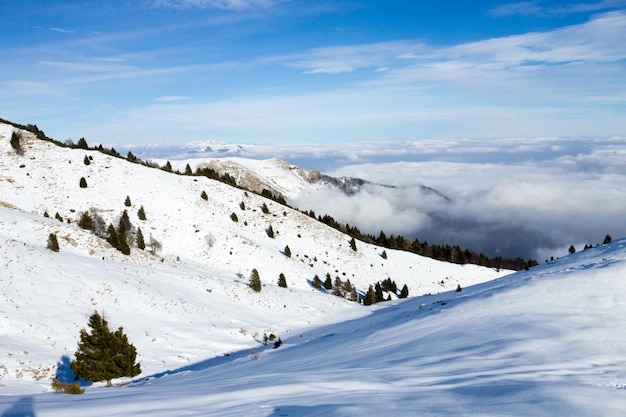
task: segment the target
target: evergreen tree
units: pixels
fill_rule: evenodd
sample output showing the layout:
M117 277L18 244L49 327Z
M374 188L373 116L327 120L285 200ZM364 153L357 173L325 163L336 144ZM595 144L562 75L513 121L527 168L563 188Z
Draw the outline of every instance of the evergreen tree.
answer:
M330 274L327 274L324 284L324 288L327 290L331 290L332 288L332 280Z
M193 173L191 168L189 164L187 164L185 170L185 175L189 175L187 176L193 175Z
M572 254L576 252L575 247L572 245L571 245L568 250L569 253Z
M172 172L172 167L170 161L167 161L163 168L163 170L168 172Z
M407 298L409 294L409 291L407 285L405 284L401 290L399 297L400 298Z
M118 223L118 227L117 230L118 236L121 235L127 236L125 235L130 232L132 228L132 224L130 221L128 214L126 210L124 210L120 219Z
M246 208L245 203L246 202L242 201L241 200L240 205L241 210L245 210Z
M93 230L93 221L91 217L88 212L83 212L80 219L79 218L78 226L82 228L88 230Z
M460 284L458 284L456 290L456 292L461 292L462 290L462 288Z
M81 177L79 183L80 188L87 188L87 186L88 186L85 178L83 177Z
M52 251L55 252L59 252L59 246L56 234L52 232L49 236L47 244L47 248Z
M88 145L87 142L84 137L78 140L77 147L83 149L88 149Z
M274 231L271 225L267 228L266 232L267 234L270 238L274 238L275 234L274 236Z
M141 206L138 211L138 218L143 221L147 220L146 219L145 211L143 206Z
M269 214L269 209L267 205L265 204L267 203L263 203L262 207L261 208L262 212L265 214Z
M286 245L284 249L284 255L289 258L291 257L291 251L288 245Z
M83 161L85 165L90 165L90 163L91 163L89 158L87 155L85 156Z
M367 306L370 305L374 304L376 301L376 295L373 286L370 285L368 291L365 296L363 302L363 304Z
M280 273L278 281L278 286L283 288L287 288L287 284L285 275L282 273Z
M138 228L136 238L136 245L138 249L144 250L145 248L145 243L142 231L141 232L141 228Z
M141 373L140 364L136 363L136 348L128 342L127 336L123 332L123 328L119 327L114 333L109 329L107 321L95 311L91 316L88 324L91 330L89 334L85 329L81 329L79 342L75 357L70 366L75 376L92 382L107 381L107 386L112 387L112 379L123 377L132 377Z
M107 242L111 244L115 249L119 248L119 243L117 233L114 226L111 223L108 227L107 232L108 233Z
M230 217L233 222L238 222L238 216L233 212Z
M382 287L379 281L378 283L376 283L374 288L375 292L376 298L374 302L380 302L384 300L384 297Z
M262 285L259 274L256 268L254 268L251 272L249 286L256 292L260 292L262 288Z
M382 254L381 252L381 256L383 259L387 259L387 254L385 250L383 250Z
M118 240L118 245L117 249L126 255L130 255L130 247L126 239L125 234L119 232L117 236Z
M24 153L23 149L21 145L21 140L22 136L21 132L13 131L10 139L10 143L12 147L18 155L22 155Z
M130 198L131 197L127 196L124 202L124 204L126 207L130 207L132 205L131 202Z
M357 250L355 238L353 237L350 241L350 246L352 250L356 252Z
M208 200L208 196L206 192L203 190L201 194L201 198L204 200Z
M58 212L55 215L55 219L61 222L63 222L63 219Z
M320 290L321 288L321 281L318 275L315 275L314 280L313 278L312 285L314 289Z
M612 240L611 236L607 234L604 239L603 244L609 244Z

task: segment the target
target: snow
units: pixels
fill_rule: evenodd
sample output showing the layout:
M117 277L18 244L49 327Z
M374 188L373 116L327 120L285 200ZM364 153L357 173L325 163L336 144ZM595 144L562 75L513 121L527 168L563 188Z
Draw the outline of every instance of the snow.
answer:
M383 249L359 242L357 253L351 250L346 236L284 206L206 178L178 176L91 151L62 148L28 137L24 156L15 155L8 142L12 127L0 126L0 416L208 416L341 416L402 415L619 416L626 407L626 334L622 318L626 312L626 240L622 239L517 273L443 263L411 254L387 249L388 260L379 256ZM94 309L103 313L112 327L122 326L137 350L143 373L135 378L114 380L118 387L106 388L102 382L86 387L85 395L58 395L50 391L50 377L67 370L80 333ZM75 224L80 212L95 206L107 222L114 222L126 208L133 224L162 242L163 250L157 255L135 249L127 257ZM369 284L389 277L410 287L411 298L364 307L312 289L309 282L316 273L323 279L326 273L348 279L363 292ZM256 267L265 286L259 294L246 286L251 269ZM263 333L280 336L284 344L276 349L262 343ZM49 233L57 233L60 247L58 254L45 249ZM281 271L287 276L288 290L275 285ZM148 218L142 223L135 214L143 204ZM264 231L270 224L278 234L271 240ZM293 252L290 259L280 253L287 244ZM80 177L87 178L88 188L78 187ZM90 166L83 163L85 154L94 157ZM266 203L272 214L262 214L261 204ZM123 206L128 194L133 206ZM199 198L204 189L209 201ZM54 220L57 211L65 222ZM240 221L229 220L234 211Z

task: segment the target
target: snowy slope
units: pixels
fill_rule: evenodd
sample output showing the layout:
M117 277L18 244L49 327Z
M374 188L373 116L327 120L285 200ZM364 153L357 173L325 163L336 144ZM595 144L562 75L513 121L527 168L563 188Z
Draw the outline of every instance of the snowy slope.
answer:
M323 279L327 273L352 282L363 292L369 285L390 276L400 286L406 283L412 295L441 292L506 275L510 271L496 271L471 265L462 266L443 263L411 254L387 249L388 259L381 258L381 248L359 242L357 252L350 250L348 237L302 214L255 195L206 178L181 176L114 158L95 151L62 148L36 139L24 131L24 155L16 155L8 141L13 127L0 124L0 259L2 263L0 321L0 382L4 394L33 393L49 390L49 378L57 373L57 365L73 356L79 331L95 309L105 314L111 326L123 326L138 352L144 375L156 374L236 352L259 348L263 333L275 333L285 338L309 328L368 315L371 310L331 295L312 290L310 282L316 274ZM125 256L76 224L81 212L94 208L108 222L116 224L123 210L127 210L133 226L141 228L147 241L151 235L163 245L157 256L133 248L130 256ZM265 288L257 295L246 286L251 269L258 269ZM54 253L46 249L49 233L57 234L61 252ZM276 286L279 273L286 274L289 290ZM143 205L148 219L140 221L136 212ZM267 236L266 229L271 225L277 235L273 240ZM291 259L281 253L288 244L291 250ZM84 177L89 187L79 188L79 178ZM265 203L271 214L263 214L260 208ZM126 196L131 197L131 208L124 205ZM231 213L237 213L238 222L231 221ZM92 157L89 166L84 164L85 156ZM203 190L209 195L206 201L200 197ZM57 212L64 222L53 219Z

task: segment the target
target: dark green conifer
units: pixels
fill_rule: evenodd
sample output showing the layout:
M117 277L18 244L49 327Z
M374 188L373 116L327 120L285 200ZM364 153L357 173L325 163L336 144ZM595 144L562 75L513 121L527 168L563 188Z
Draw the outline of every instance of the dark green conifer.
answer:
M399 298L407 298L409 294L409 291L407 285L405 284L402 288L400 294L399 293Z
M249 286L256 292L260 292L262 288L262 285L259 274L256 268L251 271Z
M51 232L48 239L47 248L50 250L54 252L59 252L59 246L56 234Z
M136 241L136 245L138 249L144 250L145 248L145 242L143 234L140 228L137 229Z
M83 177L81 177L79 183L80 188L87 188L87 186L88 186L85 178Z
M327 290L331 290L332 288L332 280L330 274L327 274L326 277L324 284L324 288Z
M112 387L112 379L123 377L132 377L141 373L140 364L136 363L136 349L128 340L121 326L114 333L109 329L107 321L95 311L90 318L88 324L91 330L89 334L85 329L81 329L79 342L75 357L70 366L75 376L92 382L107 381L107 386Z
M82 213L81 218L80 218L78 223L79 227L80 227L87 230L93 230L93 221L91 217L87 211L86 211Z
M291 257L291 251L288 245L286 245L284 249L284 255L289 258Z
M321 281L318 275L315 275L314 280L313 278L312 285L314 289L320 290L321 288Z
M278 286L283 288L287 288L287 284L285 275L282 273L280 273L278 281Z
M206 192L203 190L201 194L201 198L204 200L208 200L208 196Z
M129 196L127 196L124 202L124 204L126 207L130 207L132 204Z
M111 223L108 227L107 232L108 233L107 242L111 244L114 248L118 249L119 247L119 243L117 233L115 228Z
M147 220L146 219L146 215L143 206L141 206L138 211L138 218L143 221Z

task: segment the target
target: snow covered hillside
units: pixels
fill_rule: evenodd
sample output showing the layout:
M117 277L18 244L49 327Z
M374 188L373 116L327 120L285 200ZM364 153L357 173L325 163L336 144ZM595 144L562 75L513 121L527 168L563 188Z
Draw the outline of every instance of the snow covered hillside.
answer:
M110 416L407 416L411 415L568 416L621 416L626 408L626 302L626 239L619 240L514 274L477 267L448 264L389 249L385 260L379 248L358 242L356 252L350 248L348 237L284 206L206 178L175 175L88 150L60 148L24 133L22 156L8 144L13 127L0 124L0 413L3 417ZM103 383L91 385L82 396L50 393L50 377L66 376L81 330L94 310L104 314L112 327L122 326L137 350L143 373L132 379L116 379L117 388L105 388ZM132 247L128 257L76 224L81 212L91 209L113 224L126 209L133 225L163 244L156 254ZM348 279L362 291L370 284L389 277L410 287L411 297L365 307L310 287L311 278L328 274ZM257 294L247 287L251 269L257 268L265 287ZM284 343L277 349L262 344L263 334L275 333ZM58 235L59 253L46 248L50 233ZM288 289L275 285L281 272L287 277ZM266 234L269 225L276 232L273 239ZM137 217L143 205L147 220ZM86 189L79 186L81 176L87 183ZM288 244L293 256L282 253Z
M388 249L385 260L379 247L357 242L357 252L350 248L349 237L298 212L261 197L203 177L180 176L89 150L62 148L22 131L22 156L8 142L14 127L0 124L0 295L2 302L0 309L0 381L2 394L35 393L50 390L50 378L63 370L75 351L80 329L86 326L88 316L96 310L104 314L113 327L122 326L137 349L144 376L166 372L231 353L258 349L264 333L273 333L286 340L310 328L366 316L373 310L310 287L315 275L349 280L363 293L369 285L387 278L408 286L411 296L447 291L503 276L511 271L497 271L472 265L459 266ZM158 241L162 248L154 254L133 247L128 257L77 224L82 213L89 210L115 226L125 209L134 228L141 228L146 240ZM264 286L259 294L247 288L251 269L257 268ZM58 253L46 249L50 233L57 235L60 249ZM276 285L281 272L286 276L288 289ZM147 220L139 220L138 212L143 207ZM290 247L291 257L284 256L285 246ZM267 233L270 226L275 233L272 239ZM79 186L82 177L88 186Z

